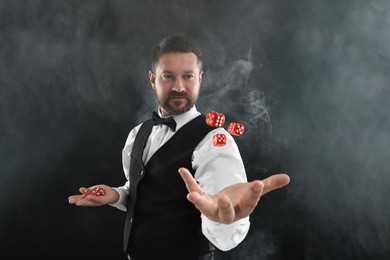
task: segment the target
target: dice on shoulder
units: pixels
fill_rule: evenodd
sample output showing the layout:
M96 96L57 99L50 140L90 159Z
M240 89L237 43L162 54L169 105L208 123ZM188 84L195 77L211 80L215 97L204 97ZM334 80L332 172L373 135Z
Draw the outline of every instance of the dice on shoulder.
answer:
M213 145L216 147L220 147L225 145L227 141L226 135L224 134L215 134L213 137Z
M214 112L216 111L212 111L208 113L206 119L206 123L210 126L218 128L223 126L225 122L225 117L222 113Z
M228 132L233 135L239 136L243 135L244 131L244 125L238 122L233 122L229 124L228 128Z
M101 187L97 187L95 186L91 188L87 188L83 193L83 198L85 198L90 195L97 196L104 196L106 193L106 189L105 189Z

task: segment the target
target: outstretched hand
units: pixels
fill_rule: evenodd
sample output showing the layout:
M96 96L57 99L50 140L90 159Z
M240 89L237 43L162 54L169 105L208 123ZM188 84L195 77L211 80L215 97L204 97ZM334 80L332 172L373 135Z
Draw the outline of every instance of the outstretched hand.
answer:
M204 215L211 220L225 224L229 224L242 218L249 216L258 204L260 197L271 191L282 187L288 184L290 180L289 176L285 174L279 174L273 175L263 180L257 180L247 183L240 183L229 186L223 189L215 195L208 195L204 194L200 187L187 168L180 168L179 172L189 192L187 199L194 204L197 209Z
M83 187L79 188L81 195L73 195L68 198L68 200L70 204L74 204L78 206L101 206L117 202L119 199L119 194L112 188L106 185L101 184L103 185L96 185L89 188L98 187L100 187L105 189L106 190L106 194L102 196L98 196L90 195L84 198L84 193L87 188Z

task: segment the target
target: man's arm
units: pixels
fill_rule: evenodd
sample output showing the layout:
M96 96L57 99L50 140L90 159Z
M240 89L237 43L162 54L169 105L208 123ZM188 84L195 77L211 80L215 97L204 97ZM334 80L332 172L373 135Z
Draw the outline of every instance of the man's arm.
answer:
M232 136L223 128L219 128L210 132L199 144L194 151L193 156L192 165L195 172L195 178L203 192L206 194L215 194L224 188L233 184L247 182L245 170L238 148ZM249 217L240 220L230 224L225 224L211 220L202 214L202 233L219 249L225 251L229 250L237 246L247 235L250 226ZM225 134L228 140L224 146L219 147L213 146L213 136L216 134Z
M249 219L249 214L240 218L232 218L232 213L220 215L224 211L229 212L230 204L226 204L226 197L220 192L227 187L241 183L247 183L245 169L237 146L232 136L222 128L218 128L209 133L202 141L195 150L193 156L193 167L195 171L195 181L191 175L186 176L186 170L182 169L180 171L189 191L189 199L195 206L199 208L202 214L202 232L215 246L224 251L232 249L240 243L245 237L249 229L250 224ZM198 195L214 198L210 202L218 209L218 202L222 208L218 213L222 218L219 218L202 211L202 204L206 204L196 196ZM212 138L216 133L225 134L227 138L226 146L217 147L213 146ZM222 197L221 202L214 199ZM228 207L225 210L224 206Z
M95 187L100 187L106 189L106 194L103 196L93 196L91 195L85 198L81 195L73 195L68 198L69 204L74 204L78 206L99 206L108 205L113 206L123 211L126 211L127 198L129 194L129 186L130 188L129 176L130 156L135 138L141 125L141 124L132 129L132 130L129 134L124 147L122 151L122 161L124 173L127 180L123 186L114 188L103 184L92 186ZM80 193L84 193L86 187L82 187L79 189Z

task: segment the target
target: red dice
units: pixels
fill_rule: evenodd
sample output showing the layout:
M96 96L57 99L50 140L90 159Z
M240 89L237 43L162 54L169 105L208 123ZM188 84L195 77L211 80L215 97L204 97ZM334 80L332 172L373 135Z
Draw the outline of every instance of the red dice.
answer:
M85 198L90 195L97 196L104 196L106 193L106 189L99 187L91 187L93 188L88 188L84 191L83 196Z
M244 125L240 123L236 122L231 122L233 123L230 123L228 128L228 132L233 135L240 136L244 133Z
M213 145L217 147L223 146L225 145L227 140L225 135L223 134L215 134L213 138Z
M214 112L216 111L212 111L208 113L206 118L206 122L209 126L216 127L220 127L224 125L225 121L225 117L222 113Z

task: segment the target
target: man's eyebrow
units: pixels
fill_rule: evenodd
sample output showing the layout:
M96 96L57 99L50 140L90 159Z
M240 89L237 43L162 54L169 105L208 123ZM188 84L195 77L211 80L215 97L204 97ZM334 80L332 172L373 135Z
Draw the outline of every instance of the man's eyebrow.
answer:
M163 70L162 73L169 74L176 74L174 72L166 70ZM192 70L187 70L189 71L184 71L183 74L185 74L196 73Z
M173 72L165 70L163 70L162 73L171 74L175 74Z

